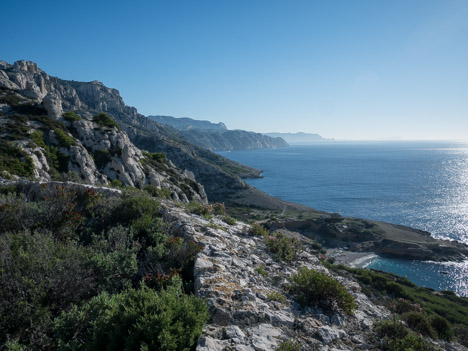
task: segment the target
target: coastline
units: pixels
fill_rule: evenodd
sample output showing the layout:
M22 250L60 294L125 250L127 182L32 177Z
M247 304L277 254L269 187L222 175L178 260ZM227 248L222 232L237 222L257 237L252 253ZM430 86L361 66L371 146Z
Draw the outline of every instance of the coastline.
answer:
M349 266L353 268L365 268L370 262L379 257L376 253L372 252L360 252L345 250L341 248L333 248L327 250L327 256L335 258L335 264L341 264Z

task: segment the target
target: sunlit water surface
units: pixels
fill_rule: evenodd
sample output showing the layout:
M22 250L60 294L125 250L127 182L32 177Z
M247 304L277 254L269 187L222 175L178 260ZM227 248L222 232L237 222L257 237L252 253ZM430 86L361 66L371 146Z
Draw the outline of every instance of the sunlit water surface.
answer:
M291 146L287 148L221 152L225 157L262 170L264 178L248 180L248 183L276 197L310 206L317 209L349 216L366 218L406 225L431 232L434 237L468 242L468 143L457 142L341 142L299 146ZM407 276L417 284L440 290L450 289L468 297L468 263L442 264L385 259L376 259L367 266Z

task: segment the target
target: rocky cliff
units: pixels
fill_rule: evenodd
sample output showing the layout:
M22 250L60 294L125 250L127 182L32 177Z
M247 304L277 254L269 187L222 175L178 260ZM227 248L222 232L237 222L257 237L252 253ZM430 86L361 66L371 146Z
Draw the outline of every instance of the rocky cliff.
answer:
M191 118L185 117L177 118L170 116L152 115L147 116L157 122L162 124L171 126L176 129L181 131L185 131L195 129L207 131L215 131L222 132L228 130L225 124L221 122L217 123L213 123L205 120L196 120Z
M194 173L180 170L167 160L164 155L145 152L136 147L129 139L127 134L119 129L107 115L101 115L101 119L92 116L89 111L82 109L83 117L73 113L63 113L63 106L71 106L66 103L62 104L59 97L50 98L50 92L41 88L45 86L43 74L33 65L19 66L20 72L10 70L10 77L4 71L0 71L2 81L0 91L0 146L1 150L0 167L2 178L31 178L42 181L59 180L65 179L95 185L106 185L110 183L142 188L146 185L154 186L155 191L164 191L174 199L186 202L193 200L208 202L203 186L195 181ZM24 79L23 70L37 72L39 85L35 85L28 80Z
M288 145L286 141L279 137L272 137L258 133L250 132L242 130L228 130L223 123L216 124L206 121L200 121L188 118L177 118L166 116L150 116L148 117L158 122L172 127L178 130L180 134L186 138L192 143L212 151L224 151L269 148L287 147Z
M126 133L131 141L136 147L152 152L163 152L177 167L192 172L198 181L204 186L209 198L213 200L222 200L239 190L247 189L248 185L242 181L240 177L259 177L260 171L226 159L205 149L192 144L174 130L166 127L138 113L136 109L125 105L118 91L107 87L98 81L88 82L66 81L49 75L37 67L36 63L21 61L16 62L12 65L0 60L0 87L16 91L23 96L33 100L44 108L49 116L60 119L64 111L73 111L88 120L97 113L106 112L113 118Z

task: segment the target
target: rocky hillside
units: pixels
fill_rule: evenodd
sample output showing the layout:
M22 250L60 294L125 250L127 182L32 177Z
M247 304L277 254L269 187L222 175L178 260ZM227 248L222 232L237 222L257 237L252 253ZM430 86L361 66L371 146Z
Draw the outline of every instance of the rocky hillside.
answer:
M196 120L191 118L185 117L178 118L170 116L152 115L147 116L157 122L165 125L169 125L176 129L181 131L185 131L193 129L208 131L215 131L222 132L228 130L225 124L221 122L217 123L213 123L205 120Z
M206 202L207 198L202 185L196 182L193 173L180 170L167 160L164 154L145 152L136 147L114 121L103 112L92 117L84 118L73 112L63 112L59 103L49 103L47 98L30 92L36 89L22 90L13 82L9 88L0 87L0 165L1 177L9 179L20 178L30 178L46 182L52 180L66 180L95 185L122 185L142 188L146 186L153 187L156 192L160 191L176 200L187 202L194 200Z
M171 128L166 127L138 113L136 109L125 105L118 91L107 87L98 81L88 82L69 81L50 76L39 68L32 62L18 61L12 65L0 60L0 87L13 90L41 104L46 110L48 115L54 118L60 118L64 111L74 111L88 121L95 115L101 112L105 112L110 115L127 134L131 142L140 149L144 149L150 152L163 152L178 168L191 171L199 182L204 185L206 193L211 200L221 200L240 190L249 188L240 177L259 177L260 171L229 160L200 147L193 145Z
M228 130L223 123L215 124L205 121L200 121L187 118L177 118L166 116L148 116L158 122L172 127L178 130L180 134L186 138L192 143L212 151L220 151L237 150L254 149L269 148L288 147L287 142L280 137L272 137L258 133L250 132L242 130Z

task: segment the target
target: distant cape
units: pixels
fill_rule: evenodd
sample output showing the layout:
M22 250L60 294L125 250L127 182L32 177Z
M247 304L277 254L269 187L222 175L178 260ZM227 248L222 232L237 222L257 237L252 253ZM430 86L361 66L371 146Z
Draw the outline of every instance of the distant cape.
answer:
M290 144L302 144L320 142L332 141L335 139L328 139L324 138L318 134L313 134L300 132L294 133L282 133L273 132L269 133L262 133L265 135L275 138L279 137L283 139Z

